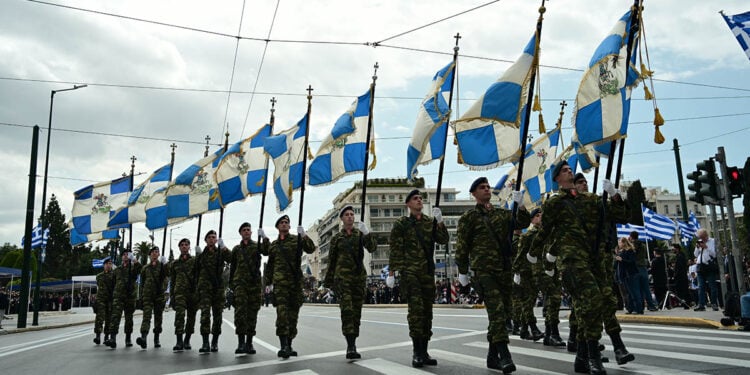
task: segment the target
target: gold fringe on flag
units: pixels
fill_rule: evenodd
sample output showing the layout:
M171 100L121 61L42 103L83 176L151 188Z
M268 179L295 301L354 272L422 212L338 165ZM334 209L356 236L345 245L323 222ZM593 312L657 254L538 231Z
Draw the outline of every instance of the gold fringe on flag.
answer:
M537 93L534 97L534 99L532 109L533 112L537 112L542 110L540 103L539 95Z
M540 111L538 119L539 125L539 133L541 134L545 134L546 132L546 128L544 122L542 113Z
M377 159L375 153L375 143L374 139L373 139L370 144L370 152L372 156L372 161L368 169L369 170L374 170L375 167L377 163Z
M648 83L644 83L644 93L645 91L644 98L646 100L653 100L654 98L648 87Z
M654 120L655 130L654 142L658 144L660 144L664 143L665 139L663 135L660 130L660 126L664 125L664 120L660 113L659 109L655 107L654 112L655 110L655 116Z
M654 71L647 69L646 65L642 62L641 63L641 68L640 66L641 71L640 74L643 79L652 77L654 72Z

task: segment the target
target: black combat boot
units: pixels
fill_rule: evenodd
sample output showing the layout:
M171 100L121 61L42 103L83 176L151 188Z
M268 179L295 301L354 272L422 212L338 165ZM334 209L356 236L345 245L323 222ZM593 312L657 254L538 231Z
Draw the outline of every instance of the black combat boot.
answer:
M437 360L431 357L427 351L428 347L429 339L426 338L422 339L422 340L423 360L424 364L427 365L433 366L437 366Z
M501 369L498 354L497 344L490 342L489 344L486 362L487 368L499 370Z
M516 334L510 332L515 332L514 323L512 320L513 319L507 318L506 321L505 326L506 324L506 331L510 334Z
M94 338L93 341L96 345L100 345L101 343L101 335L100 333L96 333Z
M202 346L199 350L199 353L204 354L209 353L211 349L209 343L209 335L207 334L202 334L202 337L203 341Z
M527 324L523 324L520 329L520 333L519 334L521 339L527 340L531 340L532 338L532 336L530 332L529 333L529 328Z
M191 335L190 333L186 333L184 339L183 346L185 350L191 350L192 348L190 342Z
M147 340L146 342L147 337L147 333L141 333L141 336L137 338L136 339L136 344L138 344L142 349L146 349L147 347Z
M280 349L277 354L277 356L286 359L290 357L290 351L291 351L288 337L286 336L279 336L280 344Z
M252 335L248 335L246 339L246 353L249 354L256 354L256 351L253 346L252 341L253 337Z
M108 340L109 341L105 341L105 345L106 345L112 349L116 349L117 344L116 343L116 334L111 334Z
M576 353L577 351L577 337L576 339L577 331L577 325L572 325L571 327L570 325L569 336L567 342L567 351L569 352Z
M577 373L589 373L590 369L588 359L588 349L584 342L582 345L576 345L577 347L576 356L574 362L574 371ZM574 338L576 336L571 335L571 338ZM570 346L567 347L570 348Z
M237 335L238 339L238 346L235 352L236 355L247 354L247 351L245 341L245 335L239 334Z
M103 344L106 345L106 342L110 340L110 336L107 332L106 334L105 332Z
M292 348L292 344L293 338L290 337L288 340L288 352L290 356L294 357L298 356L298 353Z
M499 342L495 344L497 349L500 360L500 370L505 374L511 373L516 371L516 367L513 362L509 348L507 342Z
M219 334L214 334L212 337L210 352L218 352L218 344Z
M511 329L507 331L512 333L510 334L512 335L519 336L521 331L521 324L515 321L514 320L510 325Z
M184 349L183 335L181 334L176 334L176 344L173 348L173 352L182 352Z
M550 331L549 338L545 337L544 345L558 347L566 347L566 343L562 339L560 336L558 326L556 325L550 325Z
M346 335L345 337L347 342L346 357L348 359L360 359L361 355L357 352L356 347L356 336L354 335Z
M615 354L616 361L618 365L622 365L634 360L635 358L633 354L628 352L623 342L619 333L615 333L609 335L612 342Z
M155 348L159 348L161 347L160 342L160 334L158 333L154 333L154 346Z
M599 345L598 340L587 340L586 344L588 351L589 374L596 375L601 375L606 374L602 361L601 354L599 350Z
M544 334L540 331L535 322L532 322L528 324L528 325L530 329L531 337L532 340L536 342L544 337Z
M126 347L132 347L133 345L132 341L131 340L131 333L126 333L125 344Z
M412 366L416 368L421 368L424 364L424 359L422 356L423 354L421 345L422 345L421 339L417 338L412 338L413 345L413 349Z

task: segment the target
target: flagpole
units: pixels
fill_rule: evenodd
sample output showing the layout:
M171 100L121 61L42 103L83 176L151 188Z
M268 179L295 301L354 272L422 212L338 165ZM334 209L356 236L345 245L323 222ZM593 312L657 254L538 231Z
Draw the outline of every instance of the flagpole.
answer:
M133 154L130 159L131 161L130 179L130 183L129 190L130 188L130 193L132 193L134 185L134 174L135 162L137 159ZM133 246L132 241L133 243L133 227L131 223L129 226L129 245L128 249L132 252Z
M646 232L647 236L646 241L644 241L646 244L647 253L647 257L650 264L651 260L650 251L648 243L650 238L650 236L648 233L648 229L646 228L646 224L645 217L643 214L643 203L640 203L640 206L642 215L642 219L644 223L644 229Z
M365 223L365 218L366 193L367 187L367 177L369 166L369 158L372 128L373 109L374 107L375 91L377 76L377 71L379 67L377 61L374 66L374 72L372 78L372 82L370 86L370 96L368 114L368 123L366 136L363 174L362 185L360 222ZM358 261L356 266L358 270L364 259L364 246L363 235L360 231L359 251L357 255ZM372 274L374 270L370 269L370 274Z
M594 175L593 179L594 179L591 192L596 194L597 188L597 183L599 178L599 174L600 156L596 154L596 162L597 166L594 171Z
M313 88L309 85L307 89L308 93L307 98L308 99L306 116L305 137L303 149L302 172L302 176L300 192L300 201L298 222L298 226L302 226L304 202L304 196L306 181L307 160L308 152L308 144L310 125L311 104ZM301 262L302 242L302 238L298 232L297 241L297 254L298 266ZM290 181L291 184L293 189L293 181Z
M219 238L222 238L223 226L224 207L222 204L220 210L219 232ZM223 149L223 153L224 151L225 153L228 148L228 139L230 134L229 134L228 130L225 133L225 141ZM228 129L228 124L227 123L227 127ZM209 199L211 199L210 196Z
M435 206L439 208L442 186L442 180L444 171L445 159L445 153L447 146L448 126L449 118L445 120L446 126L444 138L445 140L439 165L439 169L435 202ZM454 71L451 77L451 87L449 95L448 106L449 111L451 110L456 72L457 60L459 48L458 44L461 37L458 32L454 37L456 40L454 48L453 61L454 67Z
M200 242L200 237L202 221L202 214L198 215L198 222L196 238L196 245L199 246ZM209 150L209 143L211 139L209 135L205 135L207 136L204 138L206 142L204 154L204 158L208 156Z
M258 228L262 228L263 224L265 207L265 203L267 194L267 184L269 161L268 156L266 156L265 162L263 182L263 189L261 197L261 201L260 216L258 226ZM270 117L269 123L271 128L268 134L273 134L273 128L275 121L275 104L277 101L273 96L270 101L271 102ZM263 239L258 234L258 253L261 249L261 244Z
M170 146L172 150L171 153L170 168L170 172L169 181L171 182L173 174L173 168L175 156L175 150L178 146L173 142ZM164 227L164 231L162 243L162 248L161 255L164 256L166 251L165 246L166 248L167 229L169 225L168 224ZM173 251L171 248L172 244L170 242L170 257L174 256L173 255Z

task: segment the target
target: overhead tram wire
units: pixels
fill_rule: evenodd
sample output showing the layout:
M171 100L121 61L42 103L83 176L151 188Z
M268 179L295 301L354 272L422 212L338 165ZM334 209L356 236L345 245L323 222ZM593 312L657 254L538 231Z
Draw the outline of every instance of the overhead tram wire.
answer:
M241 31L244 17L244 11L246 2L247 1L243 0L240 14L240 18L238 28L235 46L233 62L230 78L229 86L229 90L227 92L227 97L225 110L224 119L222 123L222 128L228 135L228 127L227 120L228 114L232 91L233 83L237 61L238 52L240 39L239 35Z

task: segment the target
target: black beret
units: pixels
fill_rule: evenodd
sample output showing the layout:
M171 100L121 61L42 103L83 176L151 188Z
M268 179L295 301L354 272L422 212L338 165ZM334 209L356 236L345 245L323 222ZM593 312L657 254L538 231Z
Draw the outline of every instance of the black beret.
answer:
M536 208L531 211L530 215L532 218L538 214L539 214L543 211L539 208Z
M411 199L413 196L422 194L420 193L419 189L414 189L407 194L405 201L405 203L408 203Z
M131 252L131 250L127 248L125 248L121 251L121 255L124 255L128 253L129 252Z
M579 173L576 174L573 180L574 183L577 183L579 180L584 179L585 181L586 177L585 178L584 174L579 172Z
M563 160L563 161L556 165L555 166L552 172L552 178L553 182L557 178L561 171L563 166L565 166L570 165L566 162L568 161Z
M488 183L488 179L485 177L478 177L471 185L469 191L472 193L477 189L480 184L484 183Z
M149 254L152 252L157 251L157 252L159 251L159 247L155 246L154 246L150 249Z
M209 237L207 236L214 234L212 235L217 235L217 232L214 230L210 230L205 234L204 239L205 240Z
M290 219L288 215L284 215L280 217L279 217L275 223L275 227L277 227L278 229L279 224L282 220L286 220L286 221L290 222Z
M350 211L354 212L353 206L351 205L346 205L340 210L339 214L339 218L341 218L346 211Z
M243 222L239 227L238 231L240 232L246 227L251 228L251 224L248 222Z

